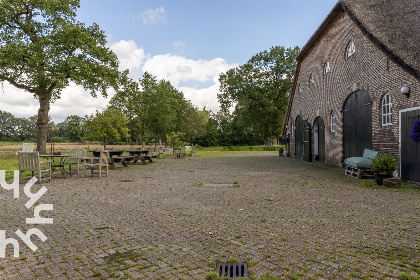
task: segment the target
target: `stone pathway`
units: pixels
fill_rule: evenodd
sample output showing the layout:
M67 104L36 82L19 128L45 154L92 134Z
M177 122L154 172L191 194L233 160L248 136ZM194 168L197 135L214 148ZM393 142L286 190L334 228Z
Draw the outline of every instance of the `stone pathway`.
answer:
M25 219L33 216L33 207L28 210L24 205L28 199L23 193L23 184L19 199L13 199L13 192L0 189L0 228L6 231L7 236L20 240L20 257L14 259L12 246L7 247L7 258L0 258L0 279L204 279L215 271L215 263L229 261L247 262L254 280L266 275L289 279L419 279L420 271L420 191L413 189L393 189L373 188L373 180L359 180L344 176L343 169L281 157L274 153L245 153L233 155L156 160L153 164L132 166L110 172L107 178L76 178L56 179L44 185L49 189L36 204L49 203L54 205L54 211L41 211L41 217L53 217L54 224L26 226ZM33 226L41 230L48 238L44 243L34 235L31 240L39 249L34 253L13 233L19 228L25 233ZM32 189L33 194L41 187L36 185Z

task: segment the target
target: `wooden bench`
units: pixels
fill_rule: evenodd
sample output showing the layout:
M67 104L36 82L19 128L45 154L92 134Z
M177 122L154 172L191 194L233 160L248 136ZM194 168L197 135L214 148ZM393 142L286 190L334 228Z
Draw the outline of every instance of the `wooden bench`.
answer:
M152 158L158 158L158 154L154 154L150 155L145 155L144 158L144 164L146 159L147 160L150 162L153 162Z
M109 160L110 166L111 164L111 169L115 169L115 163L121 163L124 167L128 167L127 162L129 162L135 158L135 156L125 155L127 156L123 156L113 157Z
M351 167L347 167L347 168L345 171L345 175L356 178L361 179L374 179L375 175L374 176L374 171L370 169L360 169Z

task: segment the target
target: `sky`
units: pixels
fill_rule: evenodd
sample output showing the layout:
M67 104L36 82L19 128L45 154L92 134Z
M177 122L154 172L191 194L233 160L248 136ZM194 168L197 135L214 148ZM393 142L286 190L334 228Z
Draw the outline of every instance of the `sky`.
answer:
M201 110L205 106L207 110L218 111L219 74L245 63L254 55L275 46L293 47L298 46L302 48L335 5L337 0L151 0L80 0L80 7L77 11L77 20L87 25L98 24L107 37L108 47L116 53L119 59L121 70L129 69L131 78L138 81L146 70L160 80L170 81L172 85L184 93L185 98ZM100 96L94 98L80 86L71 83L61 94L61 98L51 104L50 115L55 123L63 122L68 115L86 116L106 108L114 93L110 91L107 98ZM4 82L0 91L0 110L10 112L16 117L29 117L38 113L39 104L32 94L19 90Z

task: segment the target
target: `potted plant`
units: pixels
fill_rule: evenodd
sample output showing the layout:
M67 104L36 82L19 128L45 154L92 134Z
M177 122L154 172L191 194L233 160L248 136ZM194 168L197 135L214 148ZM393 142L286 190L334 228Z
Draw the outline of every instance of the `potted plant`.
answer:
M416 121L411 129L411 134L409 136L412 140L416 144L420 142L420 119Z
M284 147L282 146L280 146L279 151L279 156L283 156L284 152Z
M393 173L396 169L399 163L398 158L390 154L381 153L371 160L371 166L374 171L376 171L375 176L375 180L378 185L382 185L383 183L383 179L386 178L391 178Z

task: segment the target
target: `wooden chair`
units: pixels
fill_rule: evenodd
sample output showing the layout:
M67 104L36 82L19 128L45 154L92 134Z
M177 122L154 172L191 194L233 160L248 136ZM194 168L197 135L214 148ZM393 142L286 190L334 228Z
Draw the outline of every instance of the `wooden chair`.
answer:
M34 148L34 143L23 143L22 148L22 152L33 152ZM18 152L15 153L18 154Z
M52 172L51 166L52 162L51 160L41 161L40 160L39 153L37 152L18 152L19 166L19 182L22 183L23 176L22 173L26 171L31 171L32 173L32 177L34 176L34 172L39 172L37 173L38 179L38 183L41 183L42 179L42 172L48 172L48 177L44 179L49 179L50 182L51 180L51 170ZM45 164L43 163L48 163L48 166L41 166L41 164Z
M99 157L84 157L82 158L84 167L84 174L86 178L86 169L90 169L91 171L92 176L94 168L99 170L99 176L101 179L102 172L102 168L105 168L106 172L106 176L108 176L108 162L109 156L108 151L102 150L101 149Z
M63 166L69 166L69 171L71 175L71 167L75 165L76 167L77 165L77 174L79 174L79 165L83 164L82 163L82 158L85 157L86 157L86 150L84 149L74 149L70 150L70 155L68 158L68 162L64 162Z
M174 159L175 158L184 158L185 156L185 148L181 148L178 150L173 150Z

